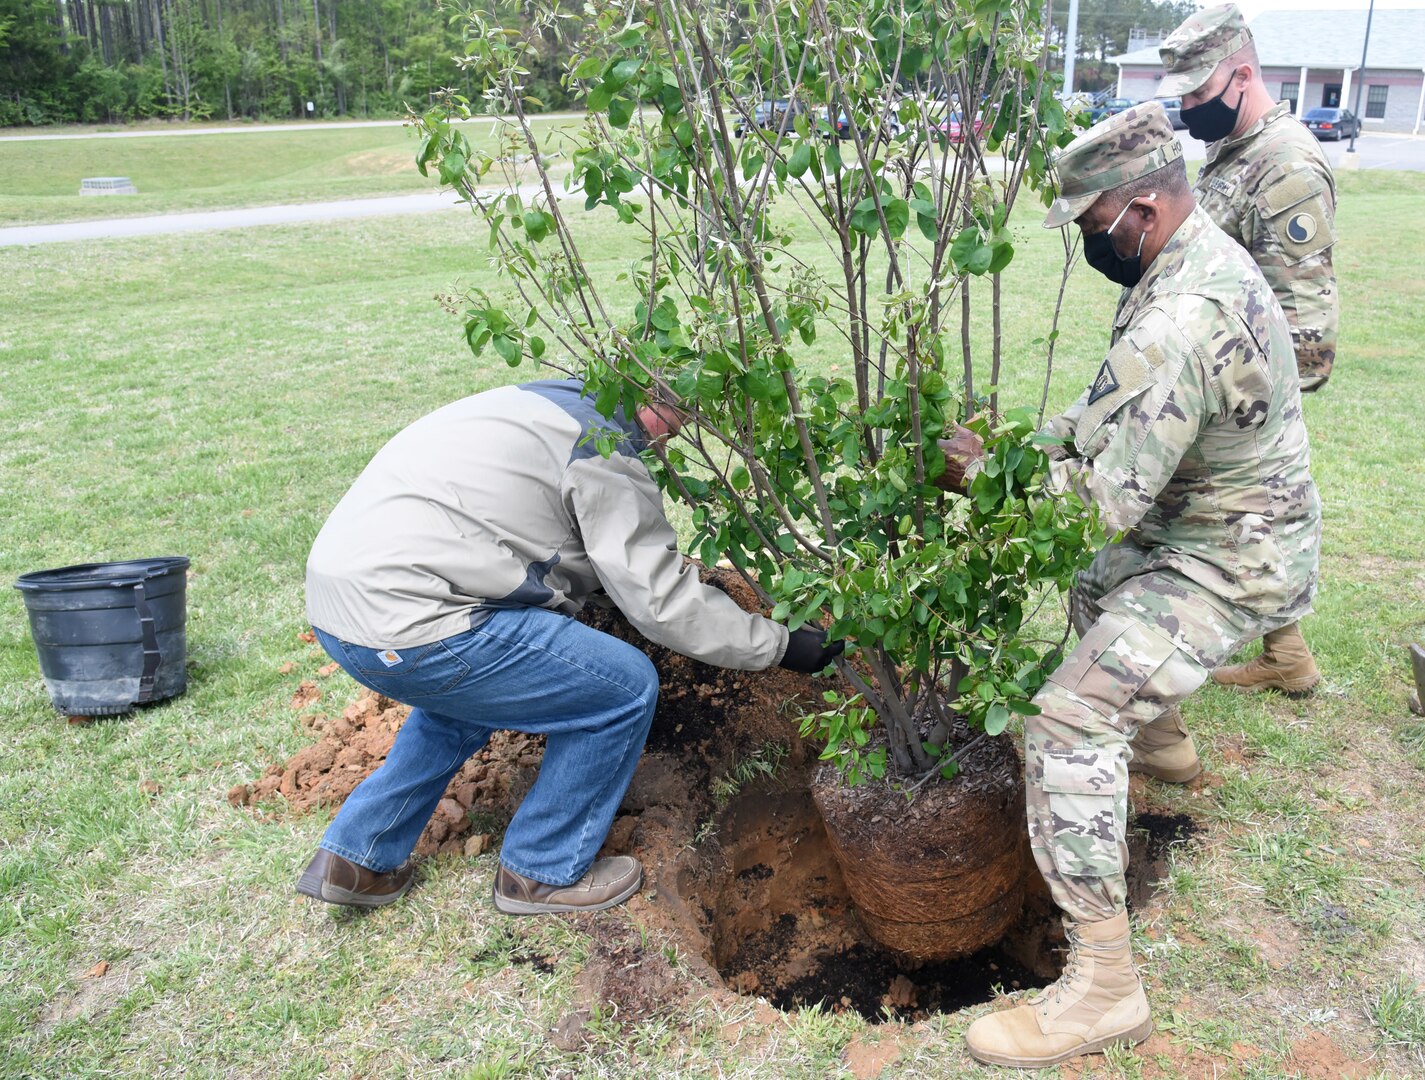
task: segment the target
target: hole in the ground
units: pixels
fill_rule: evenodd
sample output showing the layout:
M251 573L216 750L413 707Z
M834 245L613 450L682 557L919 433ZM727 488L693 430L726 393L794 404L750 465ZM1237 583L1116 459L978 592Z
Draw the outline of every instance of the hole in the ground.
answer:
M832 1011L853 1010L871 1021L913 1021L937 1012L949 1012L992 999L998 987L1007 990L1045 986L1057 976L1064 942L1056 910L1044 893L1031 890L1025 913L1000 942L969 957L942 963L919 963L878 946L860 926L820 818L807 789L795 776L784 776L784 790L747 792L734 797L719 818L716 839L701 846L695 859L685 862L677 890L700 916L706 942L705 957L734 992L764 997L783 1010L821 1004ZM1166 872L1168 848L1192 835L1196 824L1185 815L1140 814L1131 825L1129 892L1135 908L1145 904Z

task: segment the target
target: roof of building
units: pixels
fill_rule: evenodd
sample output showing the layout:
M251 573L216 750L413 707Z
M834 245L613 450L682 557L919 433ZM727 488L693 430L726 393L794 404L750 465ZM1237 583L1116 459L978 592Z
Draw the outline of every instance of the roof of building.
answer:
M1249 23L1262 67L1357 68L1360 64L1367 14L1365 10L1302 10L1263 12ZM1373 15L1366 65L1369 69L1425 69L1425 8L1376 10ZM1111 62L1123 66L1161 66L1157 47L1140 49L1109 58Z

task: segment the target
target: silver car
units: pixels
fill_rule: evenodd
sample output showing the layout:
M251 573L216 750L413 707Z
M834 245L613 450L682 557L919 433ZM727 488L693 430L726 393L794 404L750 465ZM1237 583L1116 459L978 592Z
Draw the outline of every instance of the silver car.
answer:
M1158 98L1157 100L1162 106L1173 129L1178 130L1184 129L1187 125L1183 122L1180 115L1181 109L1181 98Z

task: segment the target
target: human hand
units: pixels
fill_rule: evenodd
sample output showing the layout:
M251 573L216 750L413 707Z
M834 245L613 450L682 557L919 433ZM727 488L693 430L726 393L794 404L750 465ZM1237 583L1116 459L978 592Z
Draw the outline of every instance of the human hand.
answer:
M787 647L780 663L781 667L794 671L809 674L821 671L844 652L845 641L837 641L829 645L826 642L826 630L811 626L805 626L790 632Z
M968 428L956 423L954 435L949 439L938 440L946 465L945 471L934 479L933 483L943 490L962 495L966 493L984 453L983 438Z

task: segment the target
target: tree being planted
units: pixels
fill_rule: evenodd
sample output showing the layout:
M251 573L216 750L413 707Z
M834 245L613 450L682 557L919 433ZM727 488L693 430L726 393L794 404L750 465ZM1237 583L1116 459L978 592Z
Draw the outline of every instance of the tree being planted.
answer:
M690 506L703 561L729 560L793 628L812 620L860 648L805 726L850 783L887 780L900 790L955 775L969 748L1003 732L1013 713L1027 714L1063 643L1033 640L1027 627L1035 605L1064 589L1101 540L1090 512L1073 495L1046 497L1040 483L1046 464L1034 408L999 410L1001 278L1013 260L1010 213L1024 190L1044 192L1051 151L1072 137L1042 46L1048 14L1040 0L984 0L978 4L887 0L755 0L747 5L634 0L586 5L569 79L588 103L588 117L564 165L547 157L525 119L524 78L536 35L558 34L575 11L546 5L523 32L507 31L476 9L466 13L469 57L487 85L483 110L509 114L501 151L477 155L453 121L470 113L458 96L420 117L420 164L463 192L488 225L492 256L521 301L518 307L475 292L464 305L469 344L518 365L526 356L581 376L605 411L632 410L669 385L690 417L678 441L657 450L656 474L666 490ZM619 219L631 252L632 299L616 307L609 286L590 277L582 251L579 209ZM961 499L947 497L943 440L961 420L986 440L986 458ZM977 313L993 326L988 358L974 364L971 327ZM1014 359L1049 378L1053 333L1041 357ZM536 182L521 188L518 170L528 164Z

